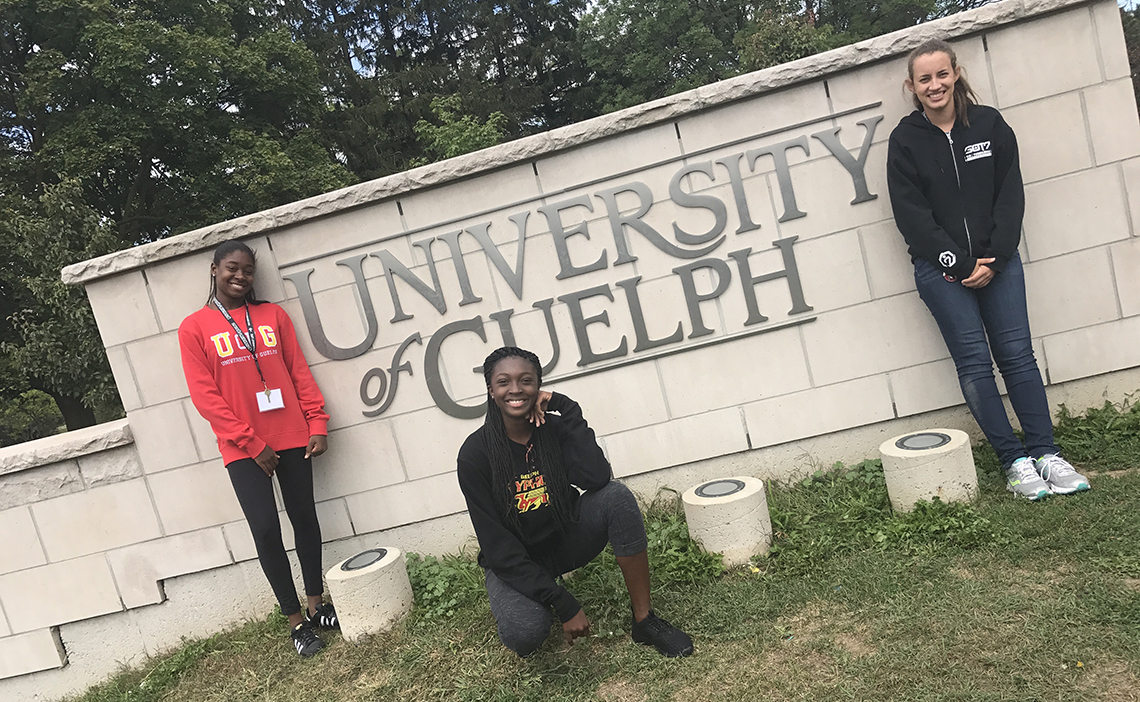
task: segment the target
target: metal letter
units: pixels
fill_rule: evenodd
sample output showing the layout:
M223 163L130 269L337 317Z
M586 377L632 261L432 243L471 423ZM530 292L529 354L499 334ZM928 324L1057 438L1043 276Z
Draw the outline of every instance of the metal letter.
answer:
M740 225L734 233L738 234L762 228L760 224L754 223L751 218L740 169L740 160L744 158L744 153L734 155L716 160L717 164L724 166L728 172L738 214Z
M533 303L532 307L543 311L545 321L552 348L551 358L541 369L542 376L547 376L553 369L560 358L560 345L552 314L553 297ZM517 346L511 321L514 310L509 309L496 312L489 315L490 318L498 323L503 341L505 346ZM483 372L480 367L475 372Z
M557 299L567 305L570 313L581 357L577 365L581 367L592 363L626 355L627 351L627 341L624 334L618 347L608 352L596 353L592 350L589 339L587 325L594 323L602 323L609 327L609 320L608 311L603 311L590 317L584 317L581 307L581 300L595 296L604 296L613 302L613 295L608 285L601 285L561 296Z
M370 349L376 338L378 331L378 324L369 291L362 270L362 261L367 256L363 254L338 261L335 264L347 267L352 271L356 287L364 313L367 329L364 340L355 346L348 348L338 347L329 342L325 333L308 279L314 269L308 269L282 276L294 284L306 323L310 338L318 353L332 360L345 360L361 355Z
M778 143L768 147L753 149L746 152L749 168L754 171L756 160L763 155L771 155L775 163L778 182L783 202L784 212L778 221L783 222L807 216L798 209L791 180L789 167L786 152L793 147L800 147L806 155L810 155L810 148L807 136L802 136L794 139Z
M442 325L431 337L426 347L424 364L426 385L435 404L445 413L451 416L463 419L469 419L482 417L486 410L486 402L474 406L464 406L459 404L447 393L442 380L439 365L439 354L441 345L446 338L456 333L466 331L475 332L485 343L487 339L482 318L478 316L469 320L461 320Z
M705 174L715 183L715 179L711 160L686 166L675 173L670 182L669 189L671 201L684 208L703 208L713 213L715 220L712 228L706 234L694 235L682 230L674 220L672 225L675 237L680 244L697 245L703 244L718 236L725 228L727 221L727 209L724 203L714 195L689 193L680 188L682 178L692 173L699 172Z
M589 196L582 195L575 198L537 207L545 217L552 235L560 266L560 271L556 278L557 280L607 268L608 251L604 251L594 263L579 267L572 264L566 242L573 235L584 235L586 239L590 238L588 228L585 222L579 223L569 230L565 229L561 219L561 212L572 207L584 206L590 212L594 212Z
M871 194L867 186L864 168L877 124L884 118L883 114L857 122L865 128L865 134L858 158L853 157L842 144L838 138L840 127L815 133L811 136L821 141L845 168L853 180L856 196L850 203L852 205L876 199L878 194Z
M398 387L399 373L404 372L414 375L409 361L399 362L403 354L411 343L422 343L420 332L415 332L402 342L395 353L388 374L392 377L390 390L386 395L387 379L384 369L376 368L370 369L362 379L360 387L360 396L363 403L367 406L377 405L383 397L383 402L378 408L361 412L365 417L377 417L389 408L394 400ZM380 385L375 395L370 395L367 391L370 380L375 377L379 379Z
M443 240L447 244L463 296L458 306L480 302L482 298L474 294L470 284L469 275L458 238L464 230L459 230L440 235L436 238ZM483 227L488 227L490 223L484 223Z
M531 212L528 211L509 216L510 221L515 223L518 233L515 268L513 272L489 235L490 222L466 228L467 232L476 238L488 259L500 273L518 299L522 300L523 273L526 226Z
M624 289L634 325L636 343L633 352L635 353L678 342L684 339L681 321L678 322L676 330L670 336L660 339L650 339L648 334L642 306L637 289L641 276L619 281L615 284Z
M680 276L688 310L693 329L688 338L691 339L706 335L711 334L715 331L705 326L699 304L700 302L717 298L727 290L732 277L731 270L725 261L713 258L709 258L674 268L673 272ZM706 268L717 272L717 282L713 291L703 295L697 294L693 274L694 270Z
M403 312L395 282L395 277L401 278L416 290L442 314L446 312L446 306L435 262L430 250L430 245L434 238L413 243L425 252L432 283L430 287L420 279L406 266L386 250L375 252L370 254L381 261L384 267L387 283L393 303L395 313L390 323L411 319L414 316Z
M793 236L774 241L773 245L780 247L785 269L755 277L752 276L747 257L752 251L748 248L728 254L737 261L743 285L749 317L744 321L745 326L763 322L769 319L759 312L754 286L760 283L786 277L793 304L788 314L797 314L812 311L812 307L805 303L794 253L792 247L798 236Z
M653 205L653 194L644 183L635 181L627 184L595 193L605 203L613 235L619 254L615 260L614 265L636 261L637 257L630 254L623 227L628 226L638 231L657 248L675 257L685 259L701 257L716 249L724 240L722 236L703 248L695 250L683 249L671 243L651 226L641 220ZM631 215L623 215L616 201L617 193L632 192L639 196L640 204L638 210Z

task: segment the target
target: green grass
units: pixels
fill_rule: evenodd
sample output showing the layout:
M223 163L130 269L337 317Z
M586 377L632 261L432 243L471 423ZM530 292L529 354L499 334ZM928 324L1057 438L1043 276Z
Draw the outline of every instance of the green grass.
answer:
M412 559L410 568L418 599L417 611L391 633L354 646L331 634L328 649L308 662L295 657L280 615L195 643L89 691L81 702L278 700L335 701L376 700L678 700L1140 700L1140 470L1140 445L1134 445L1137 414L1131 407L1108 407L1077 417L1062 414L1057 440L1077 465L1096 469L1091 492L1032 503L1015 500L1006 492L991 448L976 448L981 496L975 505L930 504L906 516L892 515L877 460L819 472L800 483L772 488L768 499L777 537L772 553L748 567L723 572L717 560L693 550L674 499L664 496L647 509L657 610L694 635L697 653L687 660L669 660L629 641L627 605L620 574L608 553L567 581L594 622L595 636L565 650L554 634L533 658L522 661L499 645L476 570L462 558Z

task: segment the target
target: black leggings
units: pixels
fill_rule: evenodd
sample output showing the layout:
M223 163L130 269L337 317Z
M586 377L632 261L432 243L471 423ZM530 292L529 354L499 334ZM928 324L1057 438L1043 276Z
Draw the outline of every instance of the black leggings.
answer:
M301 606L297 596L290 566L283 543L278 513L271 480L253 459L249 458L226 464L230 478L252 534L261 566L279 603L282 613L287 616L301 612ZM322 541L314 500L311 459L305 458L305 447L278 451L279 461L275 471L287 513L293 528L297 555L301 567L306 596L319 596L323 594L322 567Z

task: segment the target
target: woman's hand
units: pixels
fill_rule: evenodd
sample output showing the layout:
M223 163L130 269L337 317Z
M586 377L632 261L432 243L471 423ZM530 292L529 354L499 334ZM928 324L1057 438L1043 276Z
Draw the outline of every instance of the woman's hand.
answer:
M264 449L253 459L268 477L272 477L279 460L279 455L274 452L267 444Z
M305 455L306 459L323 454L327 449L327 437L323 435L312 435L309 440Z
M961 281L962 285L970 288L977 289L985 287L993 278L996 272L986 264L992 263L996 260L993 258L980 258L976 260L975 268L969 277Z
M541 426L544 422L544 417L546 409L553 394L548 391L539 391L538 397L528 419L535 427Z
M582 608L573 618L562 624L565 643L572 645L576 638L589 635L591 625Z

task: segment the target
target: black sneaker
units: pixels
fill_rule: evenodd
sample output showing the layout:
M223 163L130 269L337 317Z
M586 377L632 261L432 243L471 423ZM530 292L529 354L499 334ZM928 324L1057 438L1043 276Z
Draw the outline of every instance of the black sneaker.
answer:
M298 654L303 658L307 658L313 656L324 647L324 643L319 637L313 629L312 625L307 621L303 621L292 629L291 635Z
M322 603L313 614L308 614L308 619L313 626L319 629L331 630L332 629L339 629L340 625L334 607L331 603Z
M667 657L683 657L691 655L693 651L693 644L690 637L650 610L648 616L640 622L633 622L631 635L633 640L640 643L653 646L663 655Z

